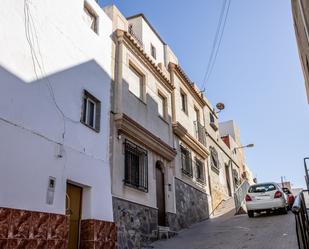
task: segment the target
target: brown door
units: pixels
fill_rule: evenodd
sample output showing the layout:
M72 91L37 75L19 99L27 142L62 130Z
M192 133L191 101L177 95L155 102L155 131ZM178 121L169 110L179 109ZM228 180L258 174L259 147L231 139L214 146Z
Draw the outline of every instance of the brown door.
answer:
M71 184L67 184L67 193L66 206L67 214L69 214L69 242L68 249L78 249L79 247L79 230L80 222L81 210L82 192L82 188Z
M228 192L229 196L232 196L230 182L230 181L229 166L225 166L226 181L227 183Z
M166 225L165 220L165 202L164 183L164 174L159 164L157 162L156 169L156 196L157 200L158 216L158 225L160 226L164 226Z

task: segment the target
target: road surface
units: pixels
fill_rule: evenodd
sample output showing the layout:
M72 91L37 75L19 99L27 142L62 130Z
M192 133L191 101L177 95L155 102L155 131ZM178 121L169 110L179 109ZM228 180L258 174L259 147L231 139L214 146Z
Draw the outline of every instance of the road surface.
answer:
M294 216L290 211L287 215L275 214L268 214L256 215L255 218L249 218L245 215L236 216L228 215L214 219L210 219L201 223L195 225L188 229L182 231L175 237L171 239L158 241L153 244L153 249L294 249L298 249L295 228L295 221Z

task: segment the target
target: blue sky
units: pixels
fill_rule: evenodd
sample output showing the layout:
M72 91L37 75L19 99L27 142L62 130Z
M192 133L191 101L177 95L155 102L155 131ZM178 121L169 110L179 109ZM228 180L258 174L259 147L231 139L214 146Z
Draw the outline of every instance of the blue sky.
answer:
M254 143L256 147L246 150L247 162L260 182L265 181L280 181L280 176L284 176L296 187L305 185L304 179L303 158L309 155L309 106L306 100L304 81L299 60L292 19L290 0L260 0L256 1L238 0L232 0L231 6L222 42L215 66L210 78L206 85L202 83L209 58L223 0L195 0L190 2L178 0L122 0L112 1L100 0L101 5L115 4L126 17L143 12L162 37L170 46L178 57L182 66L190 77L201 89L205 88L205 93L209 100L214 104L220 101L225 102L226 108L220 115L220 121L234 119L241 131L242 144Z

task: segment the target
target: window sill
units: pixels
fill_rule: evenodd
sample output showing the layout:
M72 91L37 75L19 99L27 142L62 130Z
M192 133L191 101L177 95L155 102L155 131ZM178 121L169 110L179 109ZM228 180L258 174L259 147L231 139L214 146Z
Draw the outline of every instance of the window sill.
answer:
M142 187L136 186L127 182L124 180L124 185L126 186L142 192L148 193L148 189L146 189Z
M217 174L219 175L220 171L219 169L213 166L211 166L212 171L213 171Z
M91 126L87 124L81 120L80 122L87 127L97 133L101 132L100 131L99 129L96 129Z
M145 100L137 96L132 92L129 90L128 90L130 94L134 96L138 101L139 99L139 103L140 102L145 105L146 105L146 104Z
M169 125L169 121L168 123L167 119L160 115L158 115L159 118L168 125Z

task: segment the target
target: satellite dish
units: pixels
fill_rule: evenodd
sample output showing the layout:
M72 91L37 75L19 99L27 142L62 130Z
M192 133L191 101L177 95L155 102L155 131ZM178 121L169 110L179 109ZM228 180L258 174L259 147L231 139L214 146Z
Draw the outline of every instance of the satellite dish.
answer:
M220 102L216 104L216 108L220 111L223 111L221 110L225 109L225 105L222 103Z

